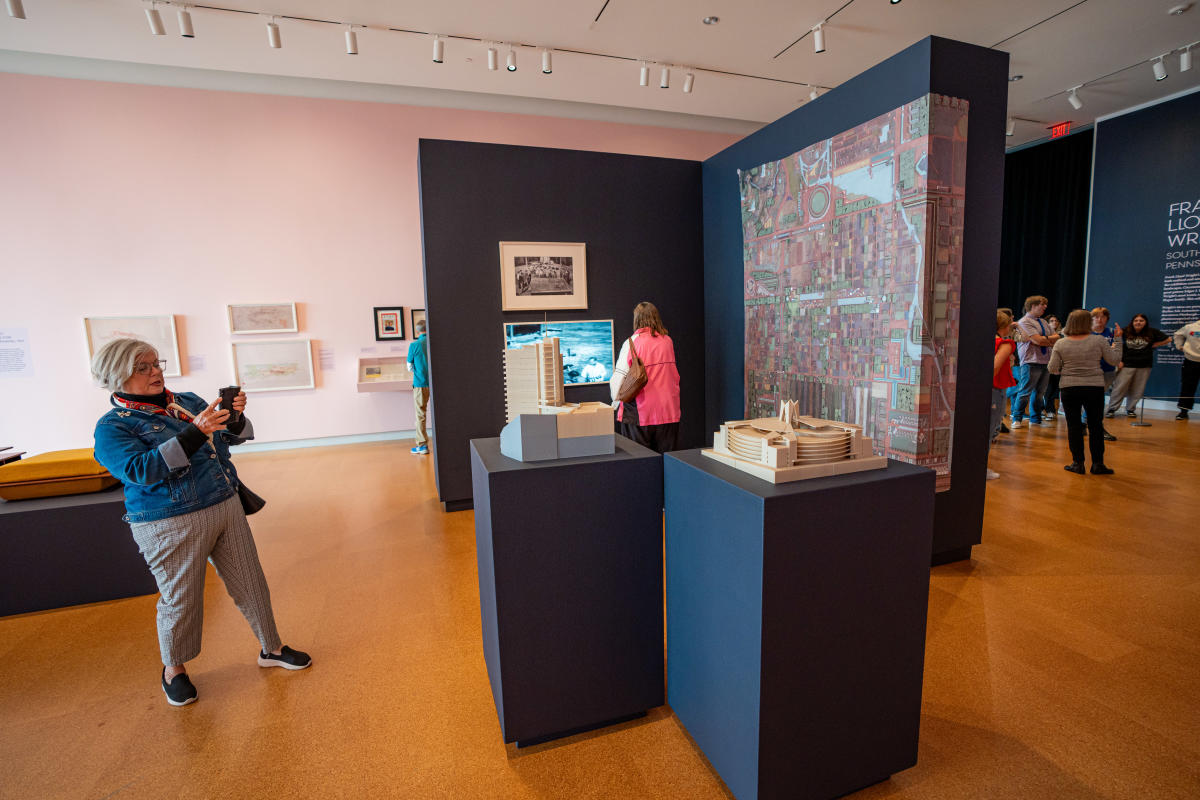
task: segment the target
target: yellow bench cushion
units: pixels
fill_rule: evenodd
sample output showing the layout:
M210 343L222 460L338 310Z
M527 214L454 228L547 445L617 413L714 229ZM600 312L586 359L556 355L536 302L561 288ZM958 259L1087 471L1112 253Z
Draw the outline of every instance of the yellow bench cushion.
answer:
M0 496L6 500L12 500L96 492L118 483L104 467L95 461L92 447L71 450L53 451L0 466Z

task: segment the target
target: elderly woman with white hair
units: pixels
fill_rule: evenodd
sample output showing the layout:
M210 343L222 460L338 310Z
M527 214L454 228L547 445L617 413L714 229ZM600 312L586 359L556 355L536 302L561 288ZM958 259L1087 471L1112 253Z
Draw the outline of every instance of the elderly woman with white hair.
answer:
M160 683L170 705L181 706L194 702L198 693L186 674L185 663L200 654L206 562L210 560L261 644L258 665L296 670L311 666L309 655L283 646L276 628L268 588L239 494L239 482L228 448L254 437L252 426L243 413L247 397L240 391L232 403L233 414L190 393L173 393L165 387L162 361L151 344L124 337L105 344L92 358L92 376L111 393L112 408L96 423L95 459L124 484L126 515L135 541L154 576L161 595L157 605L158 636L163 665Z

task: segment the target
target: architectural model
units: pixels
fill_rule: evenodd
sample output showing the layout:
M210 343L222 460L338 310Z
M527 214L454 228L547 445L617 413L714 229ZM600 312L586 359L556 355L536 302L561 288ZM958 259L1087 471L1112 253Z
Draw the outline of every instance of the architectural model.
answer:
M565 405L562 364L558 338L546 338L540 342L536 342L517 349L504 349L506 422L512 422L519 414L541 414L543 408L555 408Z
M524 462L615 453L615 442L613 409L607 404L596 402L571 404L564 401L562 361L557 338L549 338L520 348L504 350L507 423L501 432L501 454Z
M805 479L850 473L887 467L887 457L873 455L873 440L864 435L860 426L799 415L798 401L784 402L778 417L726 422L714 436L714 447L710 450L702 450L702 454L767 481L777 484Z

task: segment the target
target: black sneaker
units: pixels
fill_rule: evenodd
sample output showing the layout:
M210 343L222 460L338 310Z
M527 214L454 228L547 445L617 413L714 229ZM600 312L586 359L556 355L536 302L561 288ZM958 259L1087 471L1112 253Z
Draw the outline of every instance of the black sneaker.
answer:
M1179 413L1175 417L1176 420L1183 420L1185 421L1189 419L1188 410L1184 409L1180 409Z
M1110 411L1106 411L1104 415L1104 418L1109 419L1113 419L1115 415L1115 412Z
M1102 432L1103 434L1103 439L1106 441L1117 441L1117 438L1106 430Z
M195 702L197 698L197 691L186 673L178 674L168 683L165 677L165 667L160 675L163 690L169 703L174 706L183 706Z
M1135 418L1138 416L1136 411L1128 410L1127 409L1126 416L1128 418Z
M1090 473L1097 475L1109 475L1114 474L1114 470L1106 466L1102 463L1099 464L1093 463L1090 469Z
M1085 474L1085 468L1083 463L1079 462L1074 462L1064 466L1064 470L1078 474Z
M293 649L287 646L283 646L279 655L261 652L258 657L258 666L263 667L282 667L289 670L300 670L311 666L312 660L308 654Z

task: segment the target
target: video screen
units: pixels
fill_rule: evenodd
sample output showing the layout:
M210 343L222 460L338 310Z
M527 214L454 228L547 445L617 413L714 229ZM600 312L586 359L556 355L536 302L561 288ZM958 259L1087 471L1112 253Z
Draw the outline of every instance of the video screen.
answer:
M505 349L516 349L528 344L539 342L546 338L558 338L560 354L562 358L564 385L585 385L605 383L612 378L614 367L612 319L595 321L505 323Z

